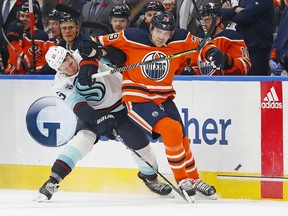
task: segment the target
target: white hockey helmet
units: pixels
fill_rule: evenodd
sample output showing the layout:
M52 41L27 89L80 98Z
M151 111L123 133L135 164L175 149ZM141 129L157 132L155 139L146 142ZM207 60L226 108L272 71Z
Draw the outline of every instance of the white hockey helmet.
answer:
M68 50L60 46L51 46L48 50L48 51L45 56L46 61L51 68L57 71L59 71L59 68L65 59L67 55L68 51Z

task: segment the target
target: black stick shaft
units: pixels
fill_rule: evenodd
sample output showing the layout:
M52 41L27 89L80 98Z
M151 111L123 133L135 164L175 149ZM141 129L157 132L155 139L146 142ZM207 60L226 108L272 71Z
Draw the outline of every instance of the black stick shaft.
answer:
M175 191L186 201L188 202L187 200L181 191L176 187L164 176L154 167L138 153L138 152L131 148L126 145L125 142L120 135L115 135L115 140L120 142L125 145L127 149L128 149L132 152L137 156L145 163L151 168L152 168L155 173L156 173L171 186L174 190Z

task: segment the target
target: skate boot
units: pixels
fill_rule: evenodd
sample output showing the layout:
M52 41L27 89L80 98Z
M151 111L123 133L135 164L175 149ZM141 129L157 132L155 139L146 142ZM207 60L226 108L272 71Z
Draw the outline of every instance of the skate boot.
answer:
M51 199L53 194L56 192L57 192L59 185L58 181L52 178L48 179L39 190L39 194L38 195L34 200L34 201L39 202L46 201Z
M193 180L188 178L186 179L184 179L179 182L178 181L178 186L181 191L184 195L186 199L189 203L194 203L194 197L196 193L196 191L193 184Z
M216 191L215 187L208 184L204 182L200 179L196 179L195 181L194 179L194 186L197 192L199 192L203 195L207 197L209 197L213 199L217 199L216 194L215 196L216 192Z
M138 172L138 176L145 184L151 191L159 195L164 196L165 196L171 193L172 189L170 186L170 185L160 182L157 178L153 181L148 181L147 178L145 178L144 174L140 173L142 172Z

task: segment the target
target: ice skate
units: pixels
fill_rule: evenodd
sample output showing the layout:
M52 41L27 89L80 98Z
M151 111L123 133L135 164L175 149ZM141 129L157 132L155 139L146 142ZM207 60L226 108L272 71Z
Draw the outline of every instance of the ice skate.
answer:
M178 181L178 186L181 191L184 195L186 199L189 203L194 203L194 197L196 193L196 191L193 184L193 181L194 180L186 178L188 179L184 179L179 182Z
M51 179L47 180L39 190L39 193L37 197L33 199L35 200L33 201L40 202L46 201L51 199L53 194L56 192L57 192L59 186L58 182L54 179L50 178Z
M157 180L156 178L154 181L148 182L144 175L140 172L138 172L138 177L142 180L143 180L146 186L153 192L157 194L162 196L166 196L170 194L172 190L172 189L169 184L163 183Z
M200 179L196 179L195 181L194 179L194 186L196 190L197 195L200 195L202 198L215 200L216 199L218 198L216 194L216 190L215 187L210 185L206 183Z

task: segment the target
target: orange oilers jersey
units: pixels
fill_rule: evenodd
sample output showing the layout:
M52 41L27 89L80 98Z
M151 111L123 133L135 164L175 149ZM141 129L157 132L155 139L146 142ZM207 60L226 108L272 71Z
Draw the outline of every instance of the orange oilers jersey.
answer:
M33 62L32 47L32 43L30 37L25 37L21 40L17 41L13 41L11 42L12 46L16 49L17 53L8 45L9 56L8 63L10 66L10 71L5 71L14 74L27 74L30 70L32 68ZM36 70L37 71L41 69L46 63L45 56L43 52L43 45L48 39L48 35L45 31L41 30L36 30L35 33L35 40L34 38L35 46ZM24 60L25 64L23 62Z
M151 101L158 105L163 102L169 97L174 98L175 94L176 94L172 84L175 73L182 62L185 61L185 56L173 58L128 70L123 72L122 97L123 102L131 101L132 102L146 102ZM151 41L148 33L136 28L128 28L121 32L103 36L99 36L99 41L105 46L113 46L123 51L126 55L126 59L125 66L131 65L155 59L196 48L198 46L199 42L198 38L193 36L183 29L176 29L172 38L168 40L167 44L160 48L153 45ZM198 52L191 54L197 63Z
M249 56L246 44L243 39L241 35L237 32L233 30L228 29L224 29L223 31L219 33L216 37L212 39L213 44L217 46L222 52L228 55L228 59L231 59L231 56L234 60L234 63L231 69L224 69L222 70L225 76L226 75L247 75L247 74L250 70L251 66L251 62ZM217 71L212 74L215 75L221 75L220 71ZM201 61L198 62L200 70L202 68L200 64ZM197 70L196 73L200 73Z

